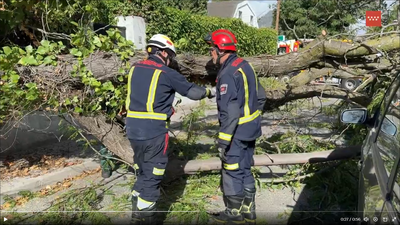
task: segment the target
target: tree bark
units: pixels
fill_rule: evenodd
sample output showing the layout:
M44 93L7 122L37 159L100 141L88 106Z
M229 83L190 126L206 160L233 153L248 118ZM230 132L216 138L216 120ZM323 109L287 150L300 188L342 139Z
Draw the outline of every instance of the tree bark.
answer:
M77 115L74 115L72 122L73 125L83 128L86 133L92 135L117 156L128 163L133 164L133 150L128 139L123 134L122 128L118 123L112 122L108 122L104 116L90 117L85 117ZM360 146L351 146L347 147L339 147L334 150L327 151L306 153L286 154L254 155L254 166L282 165L299 164L308 162L313 163L352 158L360 152ZM168 164L167 172L169 177L179 176L183 174L192 174L200 171L219 170L221 169L221 162L217 157L204 160L193 160L185 161L177 159L172 159Z
M277 76L308 68L311 65L319 62L325 57L349 60L365 56L379 53L380 51L387 52L395 50L400 50L400 35L396 34L395 35L387 36L377 39L370 40L360 43L353 44L332 40L327 40L323 37L316 38L304 48L292 53L283 55L262 55L251 57L243 57L253 64L258 76L265 77ZM100 80L108 80L113 79L119 74L119 70L123 62L115 55L102 52L96 52L85 60L85 64L92 72L95 77ZM211 62L209 56L186 54L180 54L177 58L180 64L181 73L188 77L194 77L215 76L217 72ZM37 75L53 78L65 74L69 74L72 69L72 65L76 64L76 59L71 55L60 55L58 58L58 64L56 67L52 66L44 66L30 67L28 71L25 67L18 67L19 73L28 73L31 75ZM141 60L145 59L146 55L142 52L137 52L135 56L129 59L131 65ZM362 61L356 64L366 67L369 66Z
M372 99L357 92L349 92L333 86L305 86L309 82L333 70L333 75L343 77L363 76L373 72L393 69L393 65L388 60L383 63L370 54L376 54L381 51L388 52L395 50L400 50L400 35L396 34L360 43L352 44L331 40L327 40L322 36L317 38L298 52L278 56L264 55L244 58L253 64L258 76L262 77L277 76L308 68L312 69L293 78L284 90L266 90L267 99L266 110L271 110L293 100L318 96L325 97L338 98L353 102L366 107ZM133 163L133 152L127 138L123 136L122 128L115 123L108 123L104 115L98 115L94 117L83 117L75 114L75 120L91 134L101 141L106 147L116 155L129 163ZM73 78L70 74L72 67L76 63L76 59L70 55L57 56L59 61L58 66L17 67L22 78L27 77L41 82L44 87L53 88L57 87L58 91L72 89L82 93L80 80ZM178 58L182 74L193 79L201 80L202 78L208 82L214 81L216 73L215 67L209 62L211 57L187 54L180 54ZM97 52L85 60L85 64L95 77L102 81L115 80L123 63L114 55L101 52ZM131 65L145 58L145 54L138 53L128 61ZM185 162L184 171L193 171L197 164L190 162ZM215 168L216 159L208 161L212 164L203 164L211 168ZM176 165L183 165L177 161Z
M273 154L265 155L254 155L254 166L262 166L285 165L289 165L309 163L314 163L331 161L338 160L349 159L355 157L359 154L361 150L361 146L351 146L347 147L339 147L334 150L306 153ZM202 171L221 170L221 159L214 157L216 158L212 158L204 160L191 160L187 161L177 160L170 161L167 167L167 176L173 179L184 174L193 174Z

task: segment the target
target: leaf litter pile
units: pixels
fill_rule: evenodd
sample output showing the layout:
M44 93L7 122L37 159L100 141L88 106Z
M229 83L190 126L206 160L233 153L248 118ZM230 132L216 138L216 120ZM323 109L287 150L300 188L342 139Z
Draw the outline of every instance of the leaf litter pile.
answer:
M14 160L14 157L10 156L7 156L3 163L2 167L0 167L0 181L9 180L18 177L36 177L50 172L58 169L74 165L81 164L83 160L75 159L68 159L65 157L61 157L57 155L52 155L50 154L46 155L30 154L30 155Z
M4 199L7 201L2 205L0 206L0 210L4 210L12 208L16 206L20 206L24 204L30 200L31 199L37 197L44 197L49 195L54 194L60 191L67 189L73 185L73 181L75 181L100 172L101 171L101 167L92 170L84 171L80 174L73 177L67 178L64 179L64 180L52 185L48 185L40 190L34 193L28 191L25 193L26 192L18 193L22 196L19 196L13 199Z

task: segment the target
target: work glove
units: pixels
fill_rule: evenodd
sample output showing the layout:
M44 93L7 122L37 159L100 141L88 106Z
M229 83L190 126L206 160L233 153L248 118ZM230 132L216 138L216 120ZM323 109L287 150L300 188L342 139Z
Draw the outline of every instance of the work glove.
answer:
M218 147L219 154L219 158L220 158L222 162L226 162L227 158L226 160L226 150L224 148Z
M215 97L216 92L216 88L214 87L210 89L207 89L207 97L210 99Z
M222 144L217 141L219 140L216 140L216 143L218 147L219 157L223 162L226 162L227 158L226 160L226 155L228 147L228 146Z

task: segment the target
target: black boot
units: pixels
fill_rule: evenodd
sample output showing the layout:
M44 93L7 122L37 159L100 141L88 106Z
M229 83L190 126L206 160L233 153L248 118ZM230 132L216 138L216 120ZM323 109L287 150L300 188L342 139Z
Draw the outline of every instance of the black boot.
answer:
M245 188L244 191L245 195L241 208L241 213L242 213L247 224L251 225L255 225L256 223L256 215L255 208L256 210L255 202L255 198L256 190L255 188L249 189L250 188Z
M157 210L155 202L154 204L147 208L142 209L138 211L140 218L140 224L143 225L159 224L163 224L161 222L156 219L158 219L156 213L157 215Z
M137 211L138 211L137 206L138 197L133 195L132 196L132 200L131 198L132 206L132 212L131 223L129 224L134 225L139 225L141 220L140 221L140 216Z
M244 197L236 196L223 196L226 207L225 211L221 212L220 212L219 216L214 218L215 221L219 223L228 224L245 224L244 218L240 212L240 208L242 204L243 198Z

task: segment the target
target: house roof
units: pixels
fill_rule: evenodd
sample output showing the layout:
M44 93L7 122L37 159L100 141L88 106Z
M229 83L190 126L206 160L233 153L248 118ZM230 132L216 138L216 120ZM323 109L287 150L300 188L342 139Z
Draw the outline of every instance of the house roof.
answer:
M273 10L269 10L271 11L268 11L259 16L258 20L258 24L260 28L263 27L272 27L273 25L273 15L274 11Z
M209 2L207 5L208 16L215 16L227 18L231 18L233 17L236 10L238 4L242 2L243 1L222 1L218 2Z

